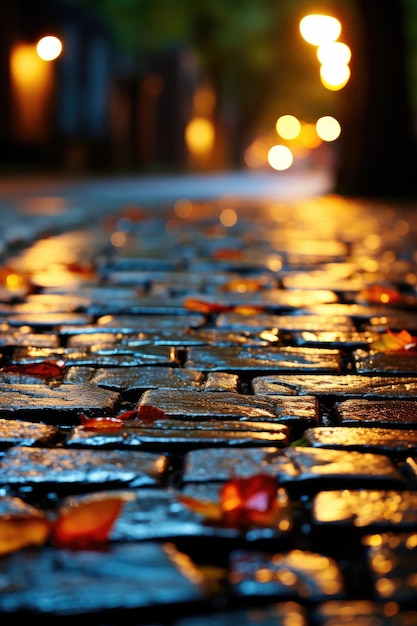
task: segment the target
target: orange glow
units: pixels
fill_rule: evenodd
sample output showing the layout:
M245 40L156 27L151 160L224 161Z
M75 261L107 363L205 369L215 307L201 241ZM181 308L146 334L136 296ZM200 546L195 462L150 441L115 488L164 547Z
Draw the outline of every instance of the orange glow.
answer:
M271 167L276 170L282 171L290 168L293 162L293 154L290 149L286 146L282 145L275 145L269 150L268 155L268 161Z
M321 140L317 133L316 129L316 125L311 123L303 123L302 125L301 132L299 136L299 140L300 144L306 148L312 149L317 147L321 144Z
M250 146L245 150L244 157L245 162L248 167L253 168L258 168L262 167L266 165L268 161L268 151L269 147L267 142L264 138L259 138L254 140Z
M279 135L283 138L289 140L296 138L300 134L301 130L301 123L296 116L287 114L279 117L276 123L276 130Z
M331 16L315 14L311 14L302 18L299 25L300 32L302 36L308 43L319 46L329 42L335 41L339 36L341 32L341 24L339 20Z
M200 116L208 116L212 114L214 110L216 103L216 97L214 92L212 88L208 85L204 85L199 87L194 95L193 102L194 111Z
M195 117L187 124L185 131L185 138L189 151L195 156L207 156L213 148L215 135L213 123L209 119L202 117Z
M62 43L60 39L55 36L45 36L38 41L36 48L37 53L40 58L45 61L50 61L54 60L59 57L62 51Z
M14 128L16 135L22 139L38 141L44 139L48 129L48 116L54 76L52 65L42 60L37 54L36 45L24 44L17 44L12 48L10 56L10 69L13 104Z

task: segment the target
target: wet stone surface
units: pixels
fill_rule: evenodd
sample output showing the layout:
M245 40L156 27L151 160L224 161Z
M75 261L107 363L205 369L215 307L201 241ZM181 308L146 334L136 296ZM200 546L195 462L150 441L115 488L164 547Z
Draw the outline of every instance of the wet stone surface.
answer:
M417 437L417 260L417 222L414 209L330 197L280 203L219 198L211 201L181 201L147 207L120 202L93 208L70 206L58 213L41 215L46 198L37 199L38 214L0 212L0 610L2 626L22 621L66 626L81 618L96 626L236 626L342 626L416 626ZM235 212L236 224L227 228L220 217L226 206Z

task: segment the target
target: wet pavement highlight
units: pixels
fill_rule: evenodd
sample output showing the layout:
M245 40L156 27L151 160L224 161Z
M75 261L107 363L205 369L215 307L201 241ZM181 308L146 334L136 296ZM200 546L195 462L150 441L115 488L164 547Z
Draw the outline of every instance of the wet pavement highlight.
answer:
M0 614L4 625L20 617L67 625L81 616L98 625L208 626L221 625L335 626L339 624L409 626L417 624L417 217L412 207L344 199L331 195L302 200L242 199L234 197L154 203L115 202L104 211L45 212L39 220L39 206L27 223L3 214L0 280Z

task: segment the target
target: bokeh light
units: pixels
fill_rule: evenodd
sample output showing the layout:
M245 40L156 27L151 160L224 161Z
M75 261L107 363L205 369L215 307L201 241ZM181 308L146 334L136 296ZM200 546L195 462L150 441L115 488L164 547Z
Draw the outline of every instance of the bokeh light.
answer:
M319 46L329 42L335 41L339 36L341 32L341 22L336 18L328 15L312 14L302 18L299 25L300 32L303 38L310 44Z
M288 140L295 139L300 134L301 130L301 124L297 117L293 115L287 114L279 117L276 123L276 130L279 135L283 138Z
M334 117L330 116L323 116L317 120L316 125L316 130L318 135L323 141L330 142L336 140L340 136L341 132L341 128L340 124Z
M323 85L329 90L336 91L341 89L348 83L351 74L349 66L344 64L334 63L329 62L320 66L320 79Z
M321 64L333 63L337 63L343 65L348 65L351 59L351 51L349 47L344 42L335 41L320 45L317 49L317 56Z
M272 146L268 152L268 162L273 169L281 171L285 170L291 167L294 158L291 149L284 145L278 144L273 146Z
M189 151L195 155L207 155L212 149L214 142L214 127L212 123L209 119L198 116L191 119L187 125L185 131L185 138Z
M38 42L36 46L36 50L38 55L42 60L46 61L50 61L54 60L59 57L61 53L63 48L61 40L55 36L50 35L41 38Z

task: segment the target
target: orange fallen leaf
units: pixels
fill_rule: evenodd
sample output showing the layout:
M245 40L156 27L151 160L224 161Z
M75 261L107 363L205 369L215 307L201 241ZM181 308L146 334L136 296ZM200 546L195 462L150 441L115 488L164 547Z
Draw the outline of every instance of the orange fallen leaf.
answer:
M370 349L380 352L413 352L417 350L417 337L413 337L406 329L396 333L388 329L385 333L381 334L378 338L370 343Z
M253 526L270 527L275 525L281 512L281 508L278 498L278 482L275 477L265 474L259 474L248 477L232 479L223 485L218 502L197 499L186 495L180 495L179 500L193 511L202 515L210 522L217 523L229 528L246 529Z
M84 413L79 415L81 422L81 424L85 430L98 431L103 431L116 430L120 429L123 425L123 420L119 418L113 417L87 417Z
M40 546L45 544L49 537L51 529L51 523L44 514L36 509L28 509L26 513L19 514L19 513L7 515L0 519L0 555L5 555L30 546Z
M89 495L83 498L69 498L66 504L59 509L57 518L53 528L52 541L56 547L62 547L81 548L96 544L101 544L108 541L110 532L126 501L134 498L133 494L124 493L116 495L100 494Z

